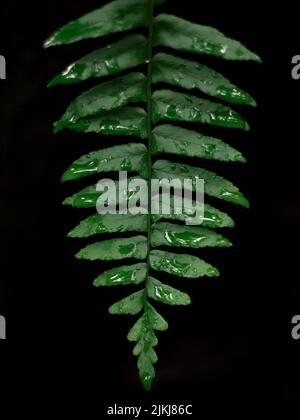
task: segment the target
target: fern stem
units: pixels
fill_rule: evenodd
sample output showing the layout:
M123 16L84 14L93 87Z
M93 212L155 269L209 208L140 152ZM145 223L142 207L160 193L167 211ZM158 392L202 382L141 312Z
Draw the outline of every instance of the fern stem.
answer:
M147 81L147 122L148 144L148 204L147 227L148 232L147 239L147 246L148 250L147 255L147 270L145 282L144 309L147 314L147 298L148 294L147 289L150 267L150 250L151 246L150 242L151 222L151 190L152 168L152 153L151 155L152 147L152 88L151 90L152 82L152 52L153 48L152 41L153 36L154 16L154 0L149 0L149 19L148 42L148 58Z

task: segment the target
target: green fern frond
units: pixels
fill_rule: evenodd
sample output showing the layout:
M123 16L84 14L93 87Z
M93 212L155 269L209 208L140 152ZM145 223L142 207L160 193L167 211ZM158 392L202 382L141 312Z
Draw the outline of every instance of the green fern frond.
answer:
M115 0L102 7L62 27L45 42L45 47L74 43L84 39L95 38L142 28L148 28L148 36L137 34L126 35L110 45L92 52L77 60L50 81L48 85L73 84L95 77L98 84L73 100L62 117L54 125L54 133L66 129L87 133L92 132L105 135L136 136L140 143L126 143L90 152L74 161L63 174L62 181L71 181L97 173L129 171L134 179L147 180L148 188L139 192L139 196L146 196L151 199L151 180L157 177L162 188L168 180L191 178L193 191L198 180L204 180L205 196L248 207L248 200L232 182L206 169L199 167L198 159L207 159L228 162L246 162L245 156L218 138L206 136L194 129L193 122L248 131L249 125L240 114L224 103L255 106L256 102L251 96L214 70L198 62L202 54L211 55L228 60L250 60L261 62L260 58L237 41L230 39L216 29L190 22L168 14L154 14L154 7L162 4L165 0ZM111 314L141 315L128 333L128 340L136 343L132 353L138 357L139 376L146 390L150 390L155 376L154 364L158 361L154 348L158 342L155 331L165 331L169 325L151 304L157 302L172 305L188 305L192 301L187 294L153 277L162 272L185 278L215 277L219 275L218 269L196 256L186 252L187 248L198 249L206 247L231 247L230 241L214 229L234 226L234 222L229 215L205 203L203 215L197 216L196 227L185 224L194 214L194 201L191 197L189 208L180 213L175 200L171 201L171 211L167 214L94 214L85 219L69 233L69 237L84 238L97 235L100 239L80 250L75 257L79 259L115 261L115 266L99 275L94 281L94 286L138 285L138 289L109 308ZM64 204L77 208L93 208L104 193L93 184L63 200ZM138 200L135 188L126 188L119 182L116 186L117 193L114 205L128 205ZM195 162L193 166L164 159L155 160L163 154L192 158ZM101 240L102 233L120 233L120 238ZM181 51L196 54L195 62L179 56ZM127 259L137 260L134 264L118 264ZM159 199L163 202L169 198L161 192ZM190 128L180 127L181 122L190 123ZM155 47L164 47L167 52L157 52ZM164 83L166 88L155 88L158 83ZM144 72L133 70L144 65ZM198 97L201 92L212 99ZM184 253L178 253L179 249L184 249ZM111 75L109 82L104 79Z

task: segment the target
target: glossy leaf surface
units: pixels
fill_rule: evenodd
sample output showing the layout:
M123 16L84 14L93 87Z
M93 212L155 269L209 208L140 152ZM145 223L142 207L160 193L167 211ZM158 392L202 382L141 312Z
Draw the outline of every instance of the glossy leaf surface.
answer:
M191 303L191 299L187 294L180 291L179 290L169 286L152 277L150 277L148 281L147 288L149 296L155 300L162 303L172 305L187 305Z
M158 53L154 58L152 78L153 83L163 82L190 90L197 89L206 94L232 103L252 105L253 106L256 104L254 99L248 94L231 83L230 81L220 74L212 69L202 64L168 54L162 53Z
M126 214L128 215L120 214L109 214L103 215L99 214L95 214L90 216L82 221L82 222L71 231L68 234L69 237L81 237L79 238L88 237L96 234L103 233L130 232L147 232L147 219L146 215L136 215Z
M137 292L132 294L116 303L110 306L109 311L112 314L128 314L135 315L140 312L143 308L144 300L144 290L141 290Z
M249 206L248 200L244 196L231 182L221 177L210 171L201 168L193 167L188 165L175 163L164 160L157 160L153 166L153 172L156 177L170 179L176 178L181 179L191 179L194 181L197 179L204 179L205 184L205 194L230 202L241 205L245 207Z
M81 259L98 260L105 260L110 261L119 260L127 258L133 258L142 260L146 258L147 254L147 238L143 236L137 236L129 238L124 238L112 239L99 242L89 245L81 250L76 254L76 257Z
M239 42L226 37L223 33L216 29L211 27L197 24L190 22L176 16L165 14L161 14L155 18L154 45L159 46L164 46L179 50L195 53L212 55L226 59L233 60L248 60L261 61L260 58L245 47Z
M148 27L150 16L150 10L148 6L148 0L115 0L100 8L86 14L80 18L71 22L64 26L52 35L44 44L45 48L52 46L64 44L68 44L89 38L95 38L114 33L125 31L143 26ZM154 0L154 3L158 5L163 3L165 0Z
M190 200L186 199L186 202L189 203L186 207L178 206L177 202L176 202L171 195L171 198L169 202L168 196L165 200L165 194L161 194L160 205L165 202L169 205L170 202L170 210L169 214L166 214L161 211L161 206L159 211L155 214L151 214L152 221L156 222L157 221L163 219L176 220L180 221L187 222L192 219L194 222L194 224L202 225L204 227L214 228L227 227L233 227L234 223L233 219L225 213L215 208L210 205L205 203L203 215L201 212L196 213L196 204L194 200Z
M147 269L147 265L144 263L140 263L133 265L126 265L111 269L106 271L97 277L94 281L94 286L98 287L99 286L112 286L132 284L139 284L145 280Z
M157 339L154 333L154 330L164 331L168 328L168 324L159 313L155 310L151 304L147 303L144 308L145 312L143 316L137 321L129 332L127 338L128 336L129 341L136 341L137 343L133 351L134 355L138 356L138 366L140 378L146 390L150 390L155 376L153 365L157 361L157 357L153 347L157 345Z
M161 246L184 247L196 248L211 247L228 247L232 245L229 240L228 240L221 235L214 231L209 229L196 226L187 226L174 224L163 222L152 224L151 241L151 245L155 248Z
M73 124L86 117L96 115L102 112L110 111L125 105L129 102L146 102L146 81L145 76L141 73L130 73L129 75L120 77L111 81L105 82L83 93L71 103L62 117L54 126L56 131L66 127L71 123Z
M165 272L182 277L192 278L196 278L204 276L208 276L210 277L219 275L218 270L209 264L197 257L187 254L178 254L172 253L165 251L155 250L150 251L150 264L153 269L157 271L161 271Z
M147 41L145 37L141 35L131 35L103 48L96 50L71 64L62 72L49 82L48 87L51 87L60 84L71 84L86 80L92 77L97 78L117 74L124 70L129 69L144 63L147 59Z
M119 109L101 113L93 116L81 118L77 120L64 121L63 124L54 124L54 132L56 133L66 128L68 129L72 129L79 132L87 132L85 133L94 132L99 134L112 135L131 135L143 138L147 138L147 122L146 113L141 107L123 107Z
M239 114L228 107L221 104L204 99L197 98L198 97L169 90L157 90L153 95L152 121L156 123L162 120L179 121L210 124L216 126L246 130L250 130L247 123Z
M152 150L154 154L158 154L167 153L184 156L195 157L225 161L236 161L245 162L245 159L242 154L219 139L203 135L194 131L168 124L162 124L153 129L153 133Z
M142 169L142 165L147 155L147 148L142 144L134 143L130 143L125 145L119 145L93 152L83 156L74 162L64 173L62 177L62 181L68 181L73 180L97 173L104 172L116 171L120 169L124 171L133 171L138 172Z
M132 201L136 201L138 196L142 195L148 197L148 188L137 188L134 182L140 180L141 178L137 176L134 176L127 179L126 185L124 185L118 181L115 181L116 191L116 196L111 198L110 204L119 204L124 205L125 203L129 209ZM76 193L69 197L64 200L63 204L72 206L76 208L87 208L96 207L98 199L104 192L97 190L97 185L91 185Z

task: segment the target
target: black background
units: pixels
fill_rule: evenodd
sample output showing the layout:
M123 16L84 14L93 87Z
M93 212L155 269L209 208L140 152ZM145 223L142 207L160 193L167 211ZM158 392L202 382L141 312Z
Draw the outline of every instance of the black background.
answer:
M291 57L300 53L299 24L291 2L262 9L261 2L214 4L189 0L168 2L161 9L199 23L215 26L231 37L238 39L263 58L263 64L230 62L199 56L199 61L212 65L255 97L258 103L257 109L235 108L249 121L251 129L248 133L199 127L200 131L221 137L243 152L248 158L248 165L200 162L202 166L215 170L234 181L250 199L251 207L249 211L219 202L218 207L228 212L236 221L236 228L224 232L236 245L228 250L206 251L202 254L223 273L219 279L187 280L170 278L170 282L192 295L193 303L190 307L158 307L169 323L169 330L159 334L157 377L152 394L146 396L138 380L136 361L125 337L134 320L129 317L113 317L107 313L108 306L128 293L128 289L93 289L92 280L101 270L101 264L75 260L73 254L87 242L64 237L88 212L62 207L61 200L88 182L60 185L60 175L72 161L84 153L113 143L115 139L64 131L57 135L52 135L52 122L59 118L73 97L96 82L47 90L46 83L69 63L97 47L120 37L114 36L46 50L42 49L42 41L61 25L99 6L100 1L68 1L30 2L11 1L1 6L0 53L7 59L7 80L0 83L1 135L0 195L1 205L1 266L0 313L7 318L7 340L0 342L2 396L30 395L34 400L37 395L50 400L55 405L59 397L69 395L97 402L99 417L109 402L121 403L125 399L133 404L143 400L150 402L193 402L195 413L205 400L223 398L233 402L238 399L265 400L297 399L300 395L297 379L300 373L297 356L298 342L291 339L291 317L299 312L299 280L298 276L300 204L298 180L299 164L299 120L300 82L291 79Z

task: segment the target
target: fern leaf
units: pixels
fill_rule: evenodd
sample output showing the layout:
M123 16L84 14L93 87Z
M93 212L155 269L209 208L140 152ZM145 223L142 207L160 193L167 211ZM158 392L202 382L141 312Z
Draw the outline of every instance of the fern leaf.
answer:
M220 175L201 167L208 160L243 163L247 160L240 152L219 138L199 133L195 123L232 129L249 130L249 125L241 115L230 107L236 104L255 106L256 102L249 93L238 87L217 71L201 62L209 55L228 60L261 61L260 57L239 42L226 36L217 29L184 20L176 16L155 13L154 8L166 0L115 0L67 24L52 35L45 43L45 47L74 43L81 40L119 33L119 39L76 60L49 82L48 86L65 85L81 82L92 78L101 79L101 83L83 93L72 101L64 114L54 125L54 133L66 129L101 135L122 136L123 144L112 144L109 148L89 151L68 166L62 177L62 181L71 181L94 174L125 171L132 173L126 186L121 181L114 183L116 196L110 200L114 211L101 215L97 205L105 196L102 184L90 185L66 198L63 204L78 208L97 208L98 212L85 218L68 233L68 237L77 238L115 234L119 237L99 239L79 250L75 258L96 261L116 262L113 266L97 276L93 283L95 287L125 285L131 288L140 287L109 307L109 313L119 315L139 315L126 337L135 344L132 352L136 357L140 379L145 389L150 391L155 375L154 366L158 359L154 347L159 343L154 331L165 331L169 325L151 303L156 302L172 305L188 305L192 300L186 293L162 282L159 277L166 273L178 277L195 279L220 276L218 269L200 258L202 248L225 248L233 244L215 229L234 227L234 222L231 216L205 202L211 197L246 207L250 204L237 186ZM185 198L187 206L182 209L175 199L175 190L171 192L170 180L191 180L189 188L194 191L199 180L204 180L205 205L191 195ZM180 56L180 51L197 54L194 61ZM166 160L165 153L183 159L182 163ZM139 190L132 184L132 180L144 181ZM159 191L152 190L152 179L158 181ZM126 136L135 136L139 142L126 142ZM126 259L135 260L135 264L121 265ZM147 28L148 36L142 35L138 30ZM186 156L195 162L191 164L184 163ZM195 212L196 204L203 208L203 212ZM138 33L120 35L129 29ZM163 47L164 52L158 52L155 47ZM143 202L152 201L146 209ZM160 83L164 83L168 88L160 88ZM201 98L203 93L212 99ZM169 212L161 211L169 205ZM198 255L190 255L189 248ZM136 205L136 214L130 211Z

